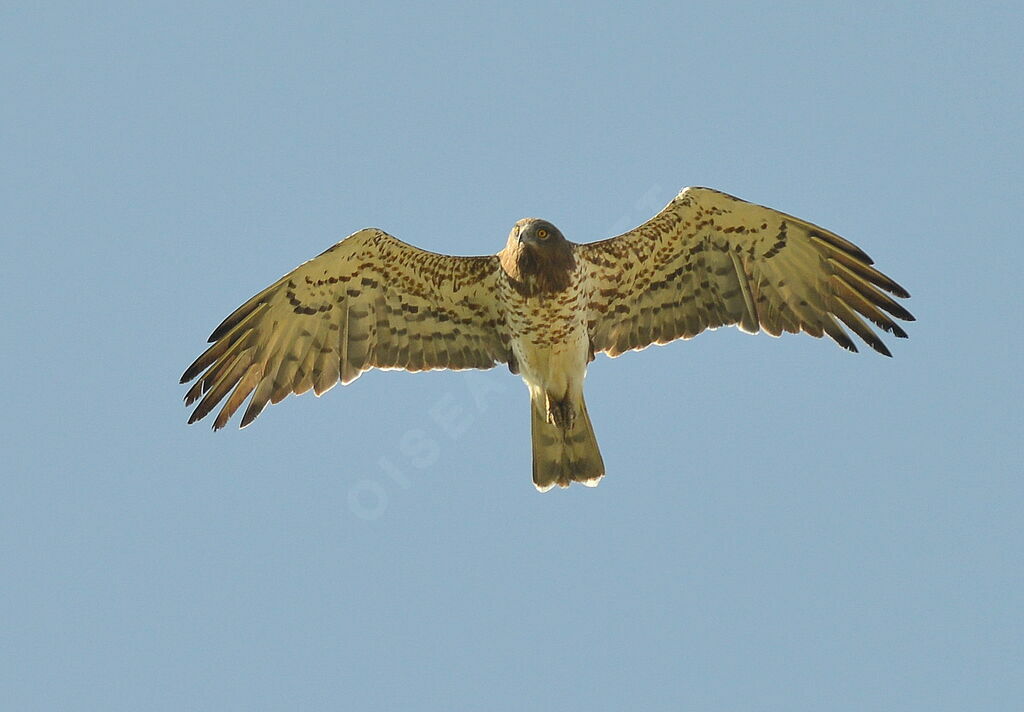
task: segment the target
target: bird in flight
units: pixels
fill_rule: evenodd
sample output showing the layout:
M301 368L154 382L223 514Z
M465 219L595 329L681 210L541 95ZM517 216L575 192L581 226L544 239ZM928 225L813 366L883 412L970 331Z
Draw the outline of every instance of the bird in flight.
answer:
M582 392L585 374L596 353L612 355L693 337L705 330L733 324L748 333L827 335L843 348L858 351L844 326L881 354L892 355L868 322L899 338L908 336L893 318L911 322L915 318L892 297L909 298L907 290L873 267L871 258L851 242L804 220L708 188L686 187L651 220L617 237L584 244L570 242L548 221L529 217L514 224L504 248L495 255L467 257L432 253L409 245L376 228L361 229L300 266L242 304L211 333L209 347L183 372L182 384L198 379L185 396L186 406L198 402L189 419L190 424L208 415L224 400L212 426L221 429L248 398L240 427L250 424L268 404L311 389L319 396L339 381L346 385L371 368L417 371L437 369L487 369L501 363L523 378L530 392L534 485L541 491L575 482L594 487L606 472Z

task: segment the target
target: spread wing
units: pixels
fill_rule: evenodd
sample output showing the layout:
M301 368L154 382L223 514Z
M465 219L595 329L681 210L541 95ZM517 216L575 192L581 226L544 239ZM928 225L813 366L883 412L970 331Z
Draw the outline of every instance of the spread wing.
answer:
M221 429L248 396L252 395L241 421L242 428L256 418L268 402L277 403L291 393L300 394L312 389L320 396L338 381L348 384L370 367L411 370L489 368L508 359L508 338L496 298L497 257L459 257L430 253L406 244L377 229L364 229L341 241L317 257L306 262L246 302L225 319L210 336L211 346L184 372L181 383L200 377L184 398L187 406L202 398L189 419L190 424L204 417L227 396L213 426Z
M626 351L695 336L704 330L732 324L751 334L763 330L774 336L802 331L818 338L825 334L850 351L858 350L842 325L847 327L878 352L892 355L864 318L899 338L907 335L891 317L909 321L915 318L891 297L909 298L908 291L871 266L872 259L852 243L807 221L706 188L686 188L654 218L619 237L577 246L576 256L584 262L592 288L589 322L593 350L616 356Z

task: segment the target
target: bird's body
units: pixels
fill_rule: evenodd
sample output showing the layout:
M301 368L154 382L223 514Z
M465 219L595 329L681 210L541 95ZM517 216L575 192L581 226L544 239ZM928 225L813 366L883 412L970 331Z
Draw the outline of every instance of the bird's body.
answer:
M605 471L582 392L587 365L599 351L613 356L731 324L749 332L826 334L846 349L857 351L840 322L885 356L889 351L862 317L900 338L907 335L891 318L914 319L891 295L907 298L907 291L871 266L872 260L851 242L806 221L707 188L686 188L650 221L618 237L585 244L570 243L552 223L530 217L515 224L504 249L490 257L456 257L422 251L374 228L362 229L288 274L238 308L211 334L212 345L184 372L183 383L198 377L185 402L200 401L189 422L202 418L226 398L213 426L220 429L248 397L242 427L254 420L268 403L312 389L319 395L339 381L347 384L369 367L410 370L488 368L502 362L523 378L530 390L534 483L540 491L575 481L594 486Z
M518 222L510 235L508 245L499 255L503 278L499 280L514 367L519 372L531 393L531 432L534 445L533 476L535 485L543 491L556 484L567 486L572 480L593 486L605 472L583 397L583 383L588 363L592 359L587 318L589 296L587 276L581 264L571 256L576 246L566 241L552 224L536 219L526 219ZM533 237L538 231L546 235L543 241Z

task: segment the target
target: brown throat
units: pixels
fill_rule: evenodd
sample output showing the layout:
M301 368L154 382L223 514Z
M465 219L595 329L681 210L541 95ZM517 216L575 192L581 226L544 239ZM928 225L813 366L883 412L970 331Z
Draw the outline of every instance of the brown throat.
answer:
M499 254L500 262L512 285L521 295L528 296L551 295L563 291L570 286L575 263L571 244L566 241L560 243L538 247L523 243L508 244Z

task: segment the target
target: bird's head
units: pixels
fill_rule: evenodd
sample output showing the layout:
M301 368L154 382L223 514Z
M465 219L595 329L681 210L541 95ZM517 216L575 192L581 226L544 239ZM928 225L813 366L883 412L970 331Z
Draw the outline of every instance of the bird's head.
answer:
M525 218L517 222L510 233L506 248L499 254L503 268L517 286L529 294L557 292L569 285L571 271L575 268L572 243L566 240L560 230L546 220L534 218Z
M523 218L516 223L510 235L510 244L514 241L518 244L540 252L563 249L567 241L558 228L546 220L535 218Z

